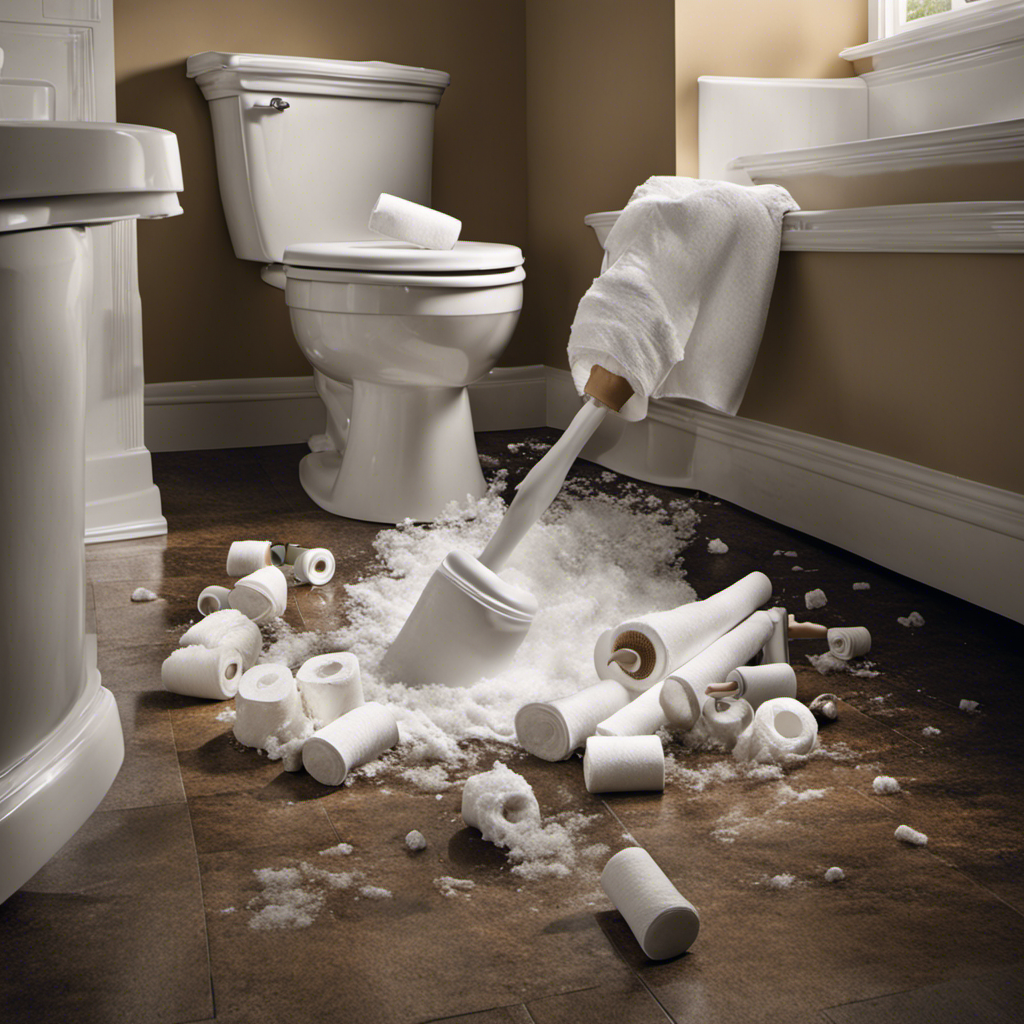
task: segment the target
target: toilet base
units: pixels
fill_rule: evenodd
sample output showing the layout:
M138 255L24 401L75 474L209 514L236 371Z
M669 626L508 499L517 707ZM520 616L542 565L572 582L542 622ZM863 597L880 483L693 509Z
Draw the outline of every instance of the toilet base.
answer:
M300 483L312 500L328 512L349 518L384 523L433 520L450 501L463 503L481 498L486 489L475 444L468 394L464 387L435 387L379 384L353 381L351 418L344 452L326 451L309 453L300 463Z

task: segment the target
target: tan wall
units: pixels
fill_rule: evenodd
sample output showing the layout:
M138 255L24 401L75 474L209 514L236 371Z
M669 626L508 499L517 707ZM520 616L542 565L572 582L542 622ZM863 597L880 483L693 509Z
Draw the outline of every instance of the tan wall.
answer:
M158 126L177 132L185 177L184 216L155 225L140 223L139 241L146 380L151 382L308 374L311 370L294 342L282 293L261 283L258 264L240 261L233 254L220 204L207 104L195 83L184 76L187 55L208 49L356 59L375 59L444 69L453 78L437 112L433 205L464 220L463 237L526 245L525 53L523 0L291 0L278 4L238 0L119 0L114 13L118 119ZM507 351L506 362L529 362L519 351L524 348L521 330Z
M673 31L673 1L665 0L526 0L528 203L527 281L523 320L529 338L532 361L566 368L566 345L577 304L600 268L601 250L591 229L582 222L587 213L622 208L636 186L653 174L674 174Z

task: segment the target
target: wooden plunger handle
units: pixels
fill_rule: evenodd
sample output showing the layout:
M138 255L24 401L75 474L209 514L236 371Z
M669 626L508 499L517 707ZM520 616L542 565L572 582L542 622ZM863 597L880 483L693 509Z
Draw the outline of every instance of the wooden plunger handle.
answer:
M633 396L634 391L626 379L607 370L595 363L583 392L615 411L619 412L624 404Z

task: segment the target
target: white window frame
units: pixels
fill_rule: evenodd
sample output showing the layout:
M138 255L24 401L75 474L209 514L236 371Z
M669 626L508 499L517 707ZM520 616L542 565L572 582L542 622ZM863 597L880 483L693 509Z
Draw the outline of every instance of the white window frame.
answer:
M999 3L999 0L952 0L952 10L908 21L905 20L907 0L868 0L869 40L873 41L894 36L902 32L924 26L930 26L968 15L973 11Z

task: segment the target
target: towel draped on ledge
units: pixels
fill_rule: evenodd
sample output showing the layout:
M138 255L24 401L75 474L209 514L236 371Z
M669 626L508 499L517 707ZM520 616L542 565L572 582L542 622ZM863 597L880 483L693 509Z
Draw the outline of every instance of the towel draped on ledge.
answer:
M763 332L777 267L783 214L800 208L785 189L772 185L746 187L721 181L655 176L636 189L606 239L607 269L596 279L579 304L567 349L576 390L581 394L595 363L626 378L636 393L621 411L630 420L646 417L648 398L684 398L713 410L734 416L743 398Z

